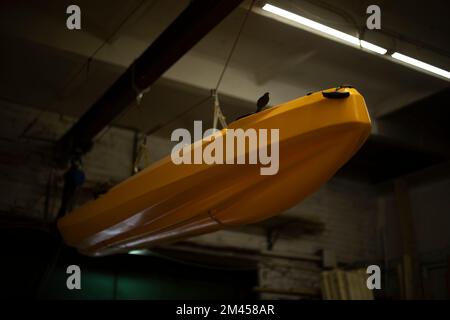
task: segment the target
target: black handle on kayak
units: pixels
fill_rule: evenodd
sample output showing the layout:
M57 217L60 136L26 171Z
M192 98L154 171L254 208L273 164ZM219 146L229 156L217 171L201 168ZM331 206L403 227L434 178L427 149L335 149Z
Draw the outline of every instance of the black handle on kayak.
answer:
M334 99L339 99L346 98L350 96L350 93L348 92L333 91L329 92L322 92L322 93L325 98Z

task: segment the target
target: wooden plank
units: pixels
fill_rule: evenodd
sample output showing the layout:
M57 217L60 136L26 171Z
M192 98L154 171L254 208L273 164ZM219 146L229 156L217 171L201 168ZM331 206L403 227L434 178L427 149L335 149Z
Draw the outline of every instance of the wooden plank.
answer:
M351 300L358 300L358 293L355 286L355 280L354 273L351 271L346 273L347 284L349 296L350 301Z
M348 295L345 277L345 272L341 270L337 270L336 272L338 284L339 286L339 292L341 300L348 300Z
M367 276L368 276L365 269L361 269L357 272L359 272L360 284L360 291L361 289L363 299L368 300L374 300L374 292L367 287Z
M419 294L418 285L419 281L416 258L417 254L413 218L408 188L406 181L402 179L398 179L394 181L395 189L395 194L397 203L399 220L402 249L402 260L403 264L402 273L404 294L404 298L408 300L418 298L418 292Z
M325 300L331 300L332 295L329 278L329 272L327 271L323 272L322 273L322 278L321 282L322 292L322 298Z
M330 271L329 276L329 281L331 289L331 296L332 300L339 300L340 298L338 281L337 280L336 270L332 270L334 271Z
M405 299L405 289L403 271L403 264L401 263L400 262L397 266L397 273L399 286L400 296L401 299Z
M312 288L304 287L292 289L271 288L269 287L256 287L252 289L256 292L263 293L279 294L284 295L300 296L305 297L319 297L320 293L318 289Z

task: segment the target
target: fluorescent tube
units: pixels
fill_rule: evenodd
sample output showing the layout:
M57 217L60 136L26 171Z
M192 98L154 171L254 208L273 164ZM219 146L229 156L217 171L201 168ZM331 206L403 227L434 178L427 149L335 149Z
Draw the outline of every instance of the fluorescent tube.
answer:
M300 24L307 27L326 34L339 39L353 44L359 46L361 41L358 38L337 30L314 21L285 10L269 4L265 4L262 9L269 12Z
M393 58L416 67L430 72L439 75L448 79L450 79L450 72L447 71L434 66L416 59L410 57L396 52L391 55L392 57Z
M301 16L275 6L270 4L266 4L261 8L266 11L294 22L306 27L327 35L352 44L364 49L383 55L387 54L387 50L384 48L345 33L322 24ZM446 78L450 80L450 72L402 54L395 52L390 56L395 59Z
M363 48L383 55L388 51L383 48L345 33L309 19L277 7L269 4L265 4L262 8L264 10L307 27L316 31L327 34L327 35L350 43L354 45L363 47Z
M383 55L387 53L387 51L386 49L368 42L364 40L360 40L361 44L362 49L363 48L377 53Z

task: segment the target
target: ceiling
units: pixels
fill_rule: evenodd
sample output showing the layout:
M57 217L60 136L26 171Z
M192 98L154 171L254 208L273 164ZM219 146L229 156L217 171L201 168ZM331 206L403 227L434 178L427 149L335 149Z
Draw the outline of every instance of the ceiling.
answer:
M65 8L72 2L46 0L37 2L4 0L0 5L0 34L2 38L0 54L0 99L76 117L81 116L118 77L188 4L188 0L78 1L82 14L82 31L70 31L65 28ZM324 38L262 15L256 9L250 15L220 88L222 106L228 119L232 119L254 108L255 101L266 91L270 92L272 105L318 90L342 84L352 84L364 95L371 115L375 119L448 87L448 82L343 44ZM115 120L115 124L141 131L151 131L166 139L173 128L192 127L192 120L201 119L211 122L212 116L212 103L195 104L209 95L209 89L215 86L228 54L248 6L247 2L231 14L167 72L144 97L140 108L132 107L119 118ZM448 34L449 28L445 1L430 1L417 3L413 6L407 1L377 1L382 9L382 32L366 34L367 39L372 38L383 44L390 41L392 47L411 50L419 58L450 70ZM270 2L347 32L353 32L365 22L365 9L370 1L282 0ZM260 7L263 2L257 1L256 8Z

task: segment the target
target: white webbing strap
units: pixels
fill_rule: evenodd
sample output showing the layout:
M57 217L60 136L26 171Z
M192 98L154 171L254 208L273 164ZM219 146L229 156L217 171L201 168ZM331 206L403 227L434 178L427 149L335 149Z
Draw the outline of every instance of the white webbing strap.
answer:
M146 135L145 135L138 147L137 153L133 168L135 174L136 173L140 171L140 166L141 162L144 162L142 166L142 168L143 168L147 167L150 163L149 152L147 144L147 140L148 136Z
M221 110L219 101L218 94L216 90L212 90L212 94L214 99L214 114L213 125L213 129L217 129L217 124L219 120L222 127L222 128L226 128L227 126L226 119Z

